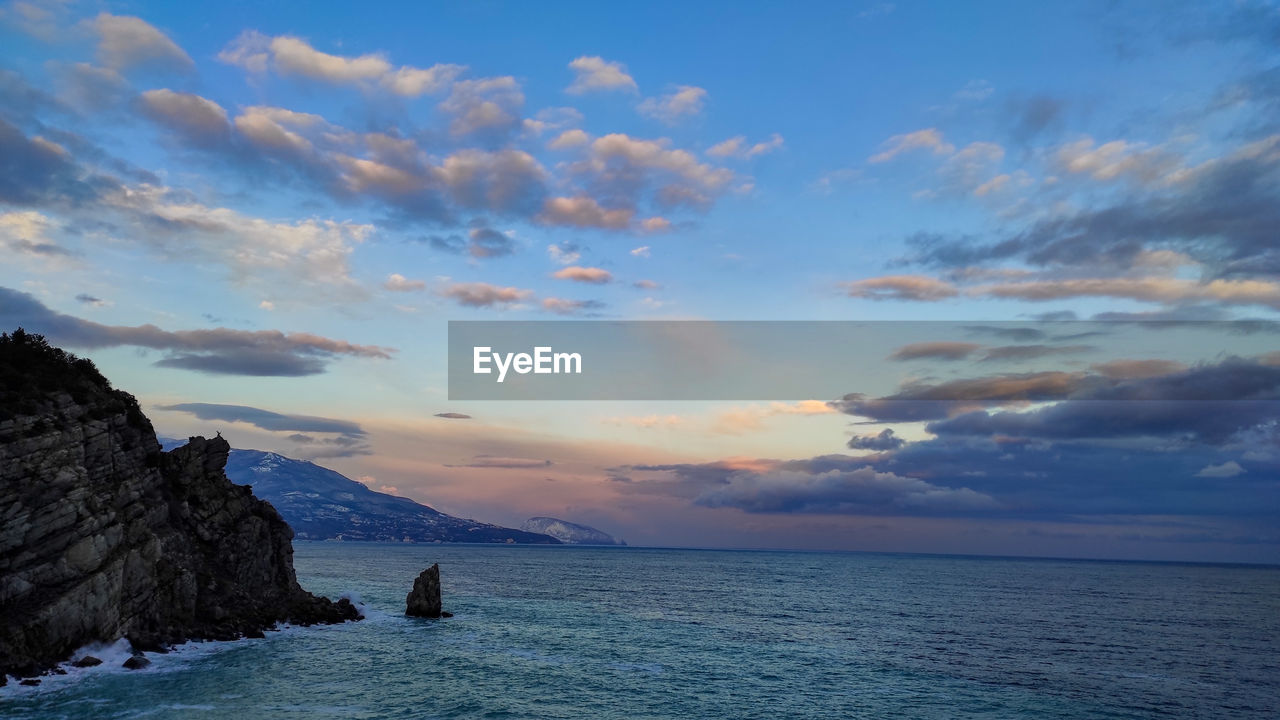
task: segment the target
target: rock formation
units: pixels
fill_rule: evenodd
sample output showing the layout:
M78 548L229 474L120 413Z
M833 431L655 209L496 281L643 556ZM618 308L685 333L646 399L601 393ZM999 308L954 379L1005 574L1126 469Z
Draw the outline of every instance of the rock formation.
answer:
M412 589L406 599L406 615L418 617L437 618L451 615L442 612L441 588L438 564L433 564L430 568L426 569L416 578Z
M254 497L250 488L232 484L222 472L231 448L224 439L192 437L186 446L163 453L151 425L132 396L113 388L91 363L47 345L41 337L19 332L0 336L0 674L32 675L63 659L79 646L125 637L139 650L154 650L190 639L232 639L286 622L304 624L340 622L359 618L358 610L345 599L335 602L309 594L298 585L292 563L292 531L270 504Z

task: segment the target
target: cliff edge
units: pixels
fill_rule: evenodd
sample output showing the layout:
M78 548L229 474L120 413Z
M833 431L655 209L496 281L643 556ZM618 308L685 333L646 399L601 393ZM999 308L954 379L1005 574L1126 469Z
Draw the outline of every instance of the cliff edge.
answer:
M292 530L270 504L254 497L249 487L233 485L223 473L230 449L226 439L193 437L185 446L163 453L151 424L131 395L112 388L91 362L48 345L41 337L20 331L0 336L0 676L36 674L87 643L127 637L136 649L155 649L192 639L233 639L286 622L301 624L332 623L358 619L358 611L345 599L334 602L308 593L297 584L292 562Z

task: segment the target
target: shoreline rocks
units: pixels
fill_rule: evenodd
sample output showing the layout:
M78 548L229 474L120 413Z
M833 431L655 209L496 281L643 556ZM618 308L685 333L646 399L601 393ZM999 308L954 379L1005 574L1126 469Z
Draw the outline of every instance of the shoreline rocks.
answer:
M132 670L138 670L143 669L151 665L151 661L142 654L140 653L136 653L122 663L122 667Z
M35 676L86 644L127 638L136 651L157 651L190 640L232 640L285 623L301 625L337 623L360 618L359 611L346 599L335 601L310 594L298 585L293 567L292 531L271 505L255 497L249 487L233 485L223 472L231 448L224 438L192 437L185 446L163 453L152 426L132 396L113 388L90 362L50 346L38 336L17 332L0 337L0 675Z

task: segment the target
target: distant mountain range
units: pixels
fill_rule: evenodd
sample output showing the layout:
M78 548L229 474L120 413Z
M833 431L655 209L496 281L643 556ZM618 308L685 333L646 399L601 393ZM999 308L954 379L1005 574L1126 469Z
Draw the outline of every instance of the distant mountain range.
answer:
M297 539L312 540L558 544L562 542L547 534L510 528L452 516L405 498L378 492L335 471L307 462L264 451L233 449L226 466L226 475L233 483L251 486L255 496L271 503L294 530ZM186 442L163 439L166 449Z
M594 528L551 517L533 517L523 523L521 528L526 531L548 535L566 544L603 545L613 545L626 546L625 542L599 530Z

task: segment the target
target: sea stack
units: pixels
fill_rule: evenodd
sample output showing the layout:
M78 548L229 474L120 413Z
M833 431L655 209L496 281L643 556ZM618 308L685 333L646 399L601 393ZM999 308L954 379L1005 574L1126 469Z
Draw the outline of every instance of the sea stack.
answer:
M406 599L406 615L414 617L424 617L431 618L448 617L452 615L442 611L441 587L438 564L433 564L430 568L426 569L415 579L413 587Z
M136 650L155 650L191 639L234 639L285 622L300 624L335 623L359 618L359 611L346 599L335 602L305 592L297 582L292 562L292 531L271 505L253 496L250 488L232 484L222 472L231 448L225 439L193 437L185 446L163 453L152 426L133 397L112 387L93 365L20 330L0 337L0 674L33 675L51 667L85 644L127 638Z

